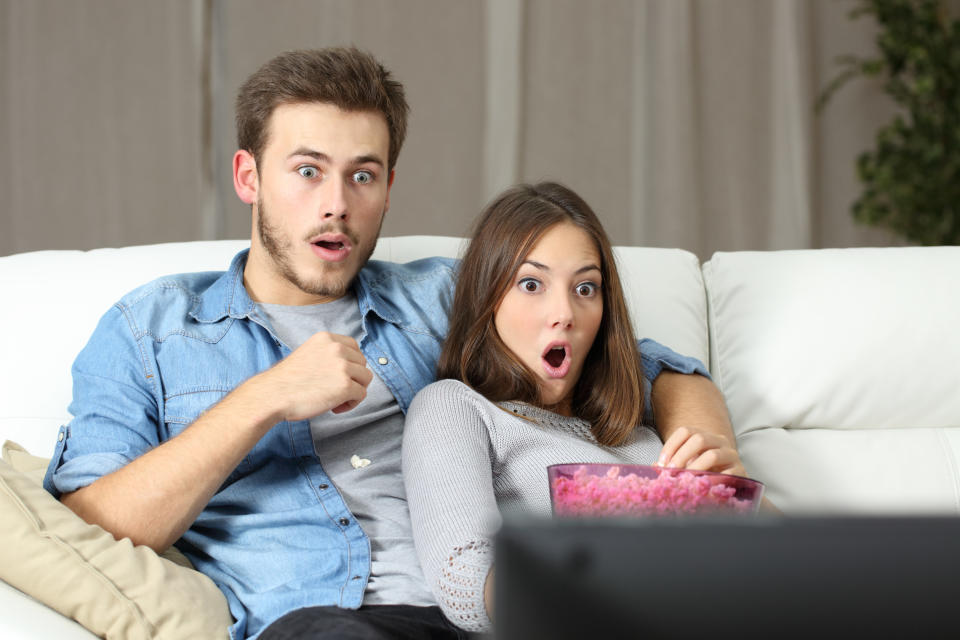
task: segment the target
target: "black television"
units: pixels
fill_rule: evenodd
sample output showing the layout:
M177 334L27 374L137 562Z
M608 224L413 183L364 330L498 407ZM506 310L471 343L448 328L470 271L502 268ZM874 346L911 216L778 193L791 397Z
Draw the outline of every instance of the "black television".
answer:
M691 518L614 520L553 519L506 522L495 538L495 571L494 636L497 640L655 638L921 638L960 637L960 517L764 517L731 519Z

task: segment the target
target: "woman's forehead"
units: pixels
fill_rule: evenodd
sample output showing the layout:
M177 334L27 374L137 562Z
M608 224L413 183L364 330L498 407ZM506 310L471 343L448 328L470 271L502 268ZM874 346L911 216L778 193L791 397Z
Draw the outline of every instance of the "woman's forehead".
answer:
M522 263L536 263L549 267L555 264L561 264L580 263L584 265L592 264L599 269L602 265L602 256L593 238L585 230L571 222L559 222L548 228L536 241L524 257Z

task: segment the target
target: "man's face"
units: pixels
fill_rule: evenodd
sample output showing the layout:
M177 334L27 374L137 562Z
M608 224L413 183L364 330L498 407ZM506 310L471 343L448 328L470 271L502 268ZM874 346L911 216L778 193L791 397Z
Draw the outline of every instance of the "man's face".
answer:
M257 165L257 189L251 250L244 278L254 300L278 304L299 305L330 301L343 296L372 253L388 206L392 176L387 169L389 135L385 117L377 112L347 112L327 103L303 103L277 106L269 121L267 144Z

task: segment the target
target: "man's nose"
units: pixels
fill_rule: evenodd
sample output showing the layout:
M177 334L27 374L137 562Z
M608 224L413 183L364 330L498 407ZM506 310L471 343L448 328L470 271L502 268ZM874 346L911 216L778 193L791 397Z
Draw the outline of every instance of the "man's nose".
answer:
M322 217L325 222L334 219L347 220L348 210L346 187L342 178L333 178L328 181L322 204Z

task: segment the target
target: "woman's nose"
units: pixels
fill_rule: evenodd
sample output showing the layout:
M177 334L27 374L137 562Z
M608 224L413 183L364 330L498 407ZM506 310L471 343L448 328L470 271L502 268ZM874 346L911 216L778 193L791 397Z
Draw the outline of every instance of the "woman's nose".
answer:
M569 297L564 293L556 292L551 296L550 315L550 326L555 327L570 328L573 324L573 309Z

